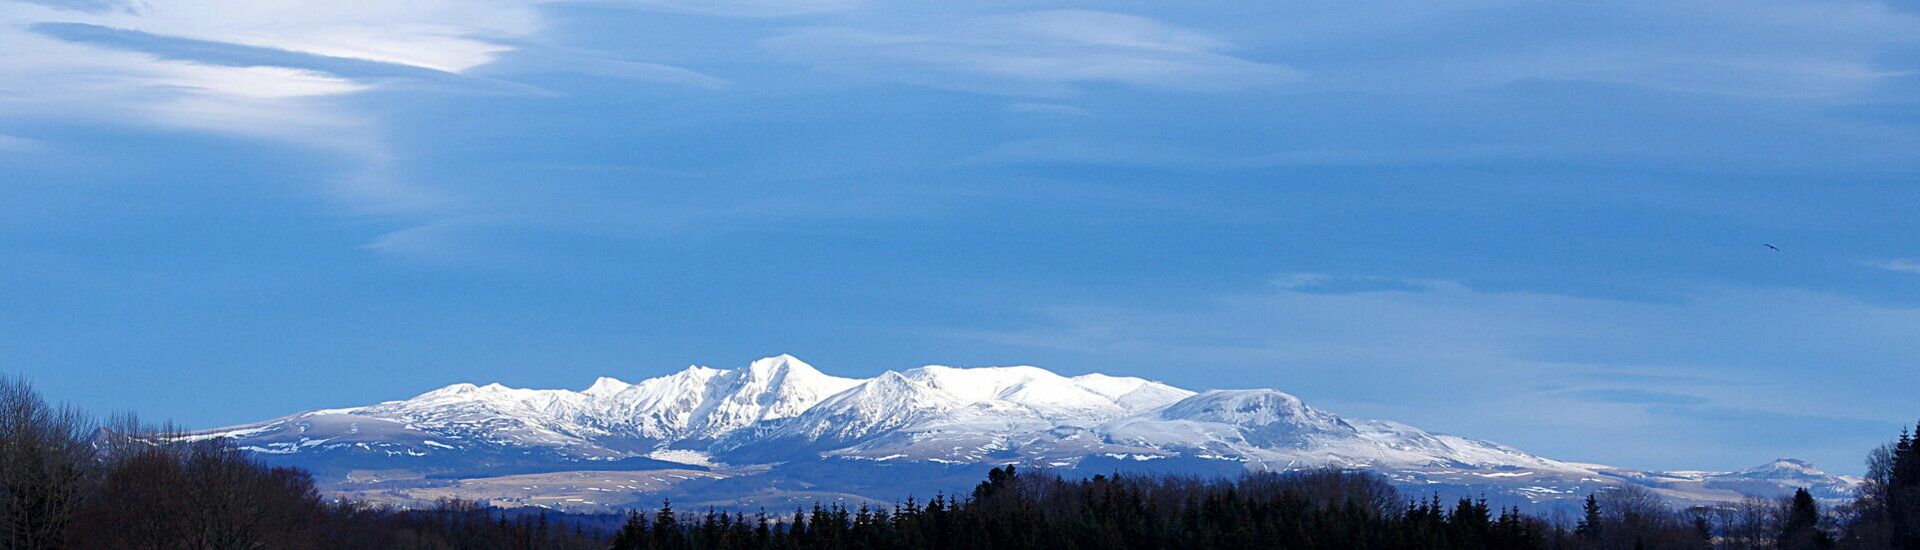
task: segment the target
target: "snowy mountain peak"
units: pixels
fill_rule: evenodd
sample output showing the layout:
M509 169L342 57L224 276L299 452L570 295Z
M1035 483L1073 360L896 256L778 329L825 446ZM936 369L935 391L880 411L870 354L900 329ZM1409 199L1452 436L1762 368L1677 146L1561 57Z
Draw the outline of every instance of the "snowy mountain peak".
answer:
M699 438L712 438L759 422L794 417L811 408L822 400L858 385L861 381L827 375L788 354L756 360L746 368L723 372L715 376L701 403L692 413L695 419L692 436Z
M820 404L822 409L856 406L867 407L878 405L931 405L935 406L964 404L965 400L942 390L926 382L890 369L871 379L858 382L852 389L838 393Z
M424 393L414 399L421 399L433 397L461 395L471 393L478 390L479 386L469 383L456 383Z
M1067 379L1046 370L1028 366L961 368L938 365L929 365L905 371L902 376L948 392L973 402L1001 399L1029 385L1037 383L1059 386L1071 384Z
M591 386L581 393L594 396L605 396L618 393L632 386L632 385L620 380L609 377L599 377Z
M679 377L698 378L709 377L726 371L701 365L689 365L689 366L674 374L668 377Z
M1780 458L1766 464L1733 472L1736 475L1762 475L1778 477L1783 476L1808 477L1823 477L1828 475L1809 461L1789 458Z
M1116 399L1145 387L1158 384L1144 379L1133 377L1119 377L1096 373L1077 376L1071 378L1074 382L1091 391Z
M1073 377L1071 381L1083 388L1111 399L1118 405L1130 411L1136 412L1167 405L1192 396L1195 392L1152 381L1134 377L1118 377L1095 373Z
M1790 458L1779 458L1759 468L1782 469L1789 469L1805 471L1811 470L1818 471L1813 463L1805 460Z
M776 447L798 444L808 446L825 443L840 444L863 440L963 406L965 400L896 371L886 371L871 379L853 381L855 385L827 397L798 415L769 426L764 432L745 432L749 437L737 437L723 445L731 448L751 448L769 443Z
M767 357L753 361L746 370L757 372L775 372L791 370L802 370L816 374L822 374L811 365L789 354L782 354L774 356Z
M858 380L827 375L809 364L793 356L784 354L754 361L746 368L726 373L740 385L750 385L756 388L764 387L777 394L788 391L816 394L810 399L814 401L856 385Z
M1337 416L1307 406L1295 396L1269 389L1252 390L1212 390L1194 395L1166 407L1160 411L1160 417L1170 419L1216 422L1247 426L1260 426L1278 423L1288 423L1321 429L1355 431Z

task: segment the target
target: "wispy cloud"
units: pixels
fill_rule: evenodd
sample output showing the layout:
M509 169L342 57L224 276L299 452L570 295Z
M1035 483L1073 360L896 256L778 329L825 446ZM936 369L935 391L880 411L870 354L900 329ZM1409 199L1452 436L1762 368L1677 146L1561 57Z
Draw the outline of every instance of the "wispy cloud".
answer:
M389 259L409 264L468 267L510 267L517 258L494 242L502 235L501 228L514 226L510 220L470 217L442 219L385 233L365 244L361 248Z
M632 5L645 8L704 15L736 17L776 17L844 11L865 5L865 0L606 0L611 5Z
M130 5L124 0L18 0L25 3L36 4L58 9L92 13L100 13L118 9L127 9Z
M964 160L970 163L1018 165L1027 164L1076 164L1142 167L1188 170L1254 170L1295 167L1340 166L1408 166L1467 165L1497 160L1547 160L1566 155L1564 151L1541 145L1492 146L1460 144L1432 147L1357 149L1342 149L1321 147L1255 154L1228 154L1196 148L1193 143L1139 139L1117 139L1106 137L1075 137L1071 138L1028 138L997 144Z
M37 150L44 146L39 141L26 138L19 137L0 134L0 151L5 151L20 152Z
M1600 388L1559 392L1558 395L1579 400L1597 403L1626 404L1691 405L1698 405L1708 403L1703 397L1660 391L1626 388Z
M1231 91L1283 83L1300 78L1299 71L1283 65L1253 61L1225 53L1232 46L1201 31L1169 25L1153 19L1133 15L1081 10L1056 10L970 18L950 27L901 31L879 31L842 27L813 27L764 41L767 47L826 71L941 88L1016 95L1058 95L1070 93L1080 84L1113 83L1147 88L1201 91Z
M1456 292L1469 291L1463 285L1452 281L1375 276L1333 275L1318 273L1295 273L1280 278L1272 282L1274 286L1293 292L1312 294L1343 294L1393 292L1425 292L1429 291Z
M1498 86L1538 80L1586 81L1688 93L1767 98L1829 98L1868 91L1878 80L1904 71L1882 67L1881 53L1920 30L1920 20L1879 1L1856 1L1822 4L1787 1L1763 1L1737 4L1641 1L1604 4L1542 4L1519 2L1446 1L1421 3L1349 3L1318 5L1279 4L1261 17L1266 45L1289 52L1288 60L1316 74L1304 88L1427 94L1436 90Z
M729 87L727 80L678 67L623 58L609 53L544 44L537 35L544 25L540 0L429 0L417 2L315 4L290 0L143 1L136 5L75 0L28 3L0 2L0 19L21 23L0 28L0 86L0 119L29 117L202 132L272 141L330 157L338 173L319 177L326 197L348 214L403 218L428 226L445 216L472 217L456 208L462 190L414 181L403 175L408 144L396 142L382 124L391 114L354 99L370 91L515 95L555 99L560 94L517 81L517 77L562 71L636 82L711 89Z
M1649 407L1648 411L1657 418L1675 420L1695 425L1703 441L1749 444L1755 441L1785 440L1794 442L1795 446L1777 454L1782 457L1795 456L1795 450L1819 446L1847 447L1852 446L1864 447L1886 439L1888 434L1905 426L1905 418L1889 419L1872 419L1793 411L1780 411L1742 407L1670 405ZM1852 472L1859 462L1824 460L1822 465L1834 472ZM1859 460L1864 453L1856 448L1852 459Z
M1025 102L1017 102L1007 106L1007 111L1027 113L1063 115L1084 115L1088 113L1085 109L1070 105L1051 103Z
M475 78L431 67L351 57L340 57L265 47L160 35L140 31L80 23L39 23L28 27L35 32L70 42L94 45L149 54L163 60L183 61L195 64L237 68L278 67L357 80L405 79L456 87L508 92L533 93L539 89L520 84Z
M519 75L546 73L565 73L632 81L659 83L710 89L724 89L732 87L733 83L723 78L680 67L657 63L621 59L606 53L576 48L516 43L516 49L502 54L493 62L468 72L468 74Z
M391 158L387 143L372 125L375 117L342 101L349 96L386 86L528 93L532 87L461 74L508 48L475 36L520 36L538 28L527 5L508 1L311 4L278 0L194 2L147 0L134 9L55 10L37 4L0 3L0 18L21 23L0 29L0 78L9 93L0 98L0 118L27 117L191 130L273 140L341 156L349 170L367 171L362 159Z
M1884 270L1908 273L1920 274L1920 260L1904 259L1883 259L1864 262L1865 265Z

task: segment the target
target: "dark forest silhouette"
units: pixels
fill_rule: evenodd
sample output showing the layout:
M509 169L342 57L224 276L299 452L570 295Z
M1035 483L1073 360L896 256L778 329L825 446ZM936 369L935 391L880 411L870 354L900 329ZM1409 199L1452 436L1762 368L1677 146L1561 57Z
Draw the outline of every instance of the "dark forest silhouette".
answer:
M0 549L614 549L1097 549L1224 548L1346 549L1920 549L1920 443L1909 433L1869 453L1867 476L1855 501L1826 511L1803 489L1791 497L1674 510L1648 488L1624 485L1589 496L1579 516L1525 514L1516 509L1490 509L1484 500L1409 497L1371 473L1330 469L1244 475L1234 479L1122 475L1070 480L1042 471L995 468L969 493L877 508L818 505L788 514L675 511L668 502L658 510L619 517L490 508L463 501L443 501L419 510L324 499L305 470L265 465L223 439L196 439L122 415L101 423L70 407L51 405L22 380L0 380Z

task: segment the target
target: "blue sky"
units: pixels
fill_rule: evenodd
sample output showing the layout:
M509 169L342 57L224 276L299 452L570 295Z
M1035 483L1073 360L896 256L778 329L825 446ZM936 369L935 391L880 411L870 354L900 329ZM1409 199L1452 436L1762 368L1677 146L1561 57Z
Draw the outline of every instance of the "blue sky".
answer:
M1488 1L1364 2L975 2L932 5L874 0L494 0L314 3L279 0L0 0L0 367L84 408L132 410L202 428L409 396L458 381L580 388L602 374L635 381L696 363L724 367L791 352L835 374L862 376L925 364L1012 365L1149 377L1189 388L1274 387L1347 416L1384 418L1497 441L1556 458L1650 468L1739 468L1787 455L1858 473L1865 453L1920 413L1920 18L1912 2L1626 2L1597 5Z

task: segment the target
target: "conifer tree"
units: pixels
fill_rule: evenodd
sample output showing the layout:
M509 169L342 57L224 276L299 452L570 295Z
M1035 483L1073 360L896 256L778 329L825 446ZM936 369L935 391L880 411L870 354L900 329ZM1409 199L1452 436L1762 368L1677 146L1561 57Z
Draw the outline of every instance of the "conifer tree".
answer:
M1583 508L1583 515L1575 530L1576 535L1589 540L1595 540L1599 539L1600 524L1602 520L1601 509L1596 496L1591 494L1586 498Z
M663 500L661 509L656 512L653 524L653 548L664 550L675 550L683 547L684 533L670 500Z
M636 509L628 514L626 521L618 532L613 537L610 544L610 550L646 550L650 548L652 541L645 517Z
M1805 488L1797 490L1789 502L1787 515L1778 539L1777 547L1783 550L1816 550L1832 547L1831 537L1817 526L1820 518L1816 502Z
M1885 512L1892 528L1893 546L1900 550L1920 550L1920 425L1913 434L1903 431L1892 450L1885 490Z

